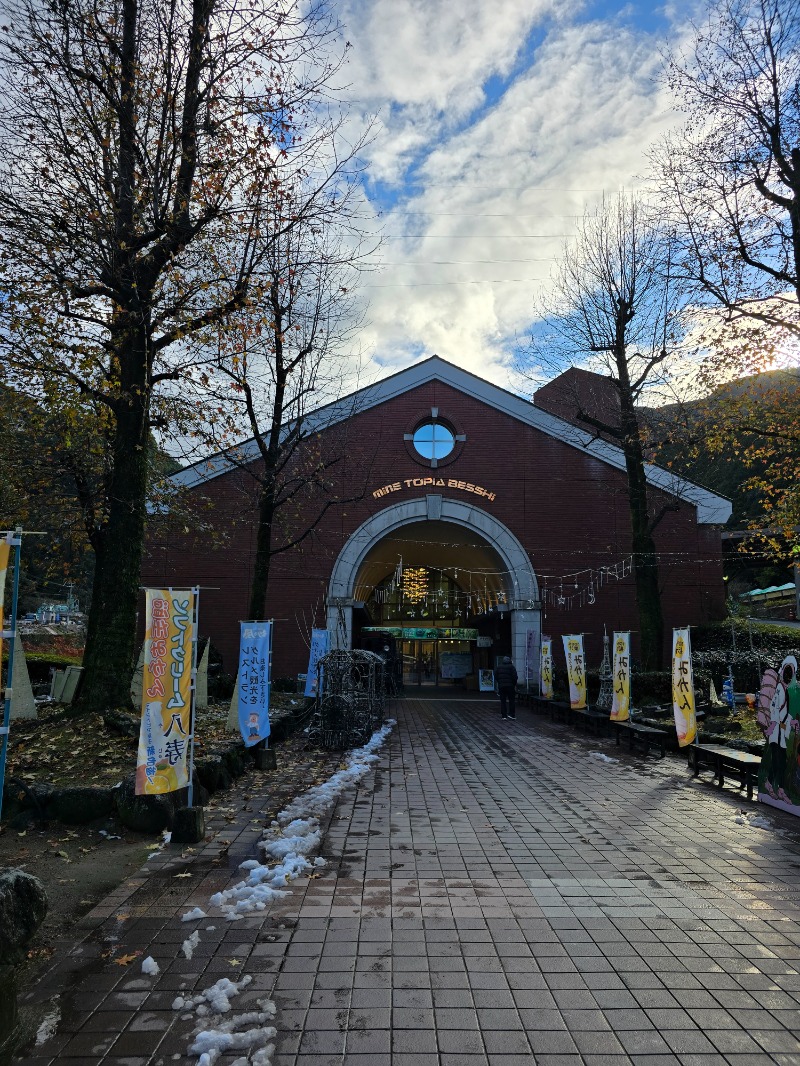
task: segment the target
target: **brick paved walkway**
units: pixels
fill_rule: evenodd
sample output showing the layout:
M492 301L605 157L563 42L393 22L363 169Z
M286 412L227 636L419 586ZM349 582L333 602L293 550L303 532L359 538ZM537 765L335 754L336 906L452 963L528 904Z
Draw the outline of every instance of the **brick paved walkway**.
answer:
M234 1001L234 1011L252 1009L257 997L269 994L278 1006L276 1066L467 1066L668 1064L754 1066L763 1063L800 1064L800 847L795 820L689 779L683 763L630 757L606 741L584 740L523 710L516 722L501 721L493 702L429 698L399 700L393 710L399 720L374 774L335 807L321 849L330 862L318 878L296 883L290 897L264 915L231 924L219 919L200 923L201 944L191 961L176 951L191 929L172 918L227 884L233 870L219 867L220 838L193 857L165 856L155 871L121 890L90 918L90 935L36 992L40 999L59 993L64 1016L57 1035L25 1062L36 1065L77 1059L89 1066L159 1066L186 1061L192 1026L170 1007L178 988L204 989L221 976L253 975L253 983ZM102 960L102 948L113 934L155 956L163 970L154 980ZM240 821L226 828L231 869L249 853L260 826ZM772 823L768 830L736 823L739 807ZM180 864L195 872L191 893L175 875ZM588 754L599 749L620 761L606 764Z

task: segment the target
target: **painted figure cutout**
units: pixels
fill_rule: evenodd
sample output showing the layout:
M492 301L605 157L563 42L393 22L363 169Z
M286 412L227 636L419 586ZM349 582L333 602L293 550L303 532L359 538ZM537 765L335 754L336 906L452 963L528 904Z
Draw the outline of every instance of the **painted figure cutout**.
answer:
M800 751L800 686L798 682L798 664L795 656L788 655L777 670L771 668L765 671L758 696L757 720L766 740L759 781L759 798L765 802L800 815L800 767L797 762Z

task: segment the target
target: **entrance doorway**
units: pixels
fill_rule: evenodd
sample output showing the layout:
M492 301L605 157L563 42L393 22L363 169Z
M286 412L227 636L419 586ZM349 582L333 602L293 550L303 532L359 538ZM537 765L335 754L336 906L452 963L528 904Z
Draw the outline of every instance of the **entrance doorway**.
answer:
M403 685L439 685L439 668L438 641L430 640L405 640L401 642L403 667Z

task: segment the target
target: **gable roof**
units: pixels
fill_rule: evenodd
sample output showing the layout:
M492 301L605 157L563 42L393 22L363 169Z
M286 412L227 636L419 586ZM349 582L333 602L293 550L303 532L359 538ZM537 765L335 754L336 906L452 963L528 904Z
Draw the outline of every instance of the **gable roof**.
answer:
M308 432L320 431L432 381L441 382L618 470L626 470L622 449L508 391L437 356L433 356L305 415L303 424ZM732 508L729 500L654 464L646 464L646 476L649 484L696 506L698 522L702 524L724 524L730 516ZM258 454L255 438L199 461L172 475L172 482L185 488L193 488L225 473L244 462L257 458ZM230 457L235 450L236 463Z

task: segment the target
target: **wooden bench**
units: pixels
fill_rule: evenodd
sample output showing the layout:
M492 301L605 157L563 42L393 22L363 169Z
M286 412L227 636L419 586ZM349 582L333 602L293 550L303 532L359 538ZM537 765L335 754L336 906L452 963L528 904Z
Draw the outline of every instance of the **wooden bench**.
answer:
M688 749L688 761L693 777L697 777L703 767L712 769L717 780L717 787L721 789L724 785L726 771L739 778L741 789L746 788L748 799L753 800L753 788L757 783L762 757L723 746L708 744L692 744Z
M602 736L606 734L609 719L607 713L589 708L583 708L581 709L571 709L571 723L574 728L589 732L597 736Z
M665 732L659 729L630 721L621 722L610 720L615 732L616 744L619 746L621 735L627 736L629 747L632 751L635 747L640 747L646 756L653 749L661 759L666 756L666 743L667 737Z

